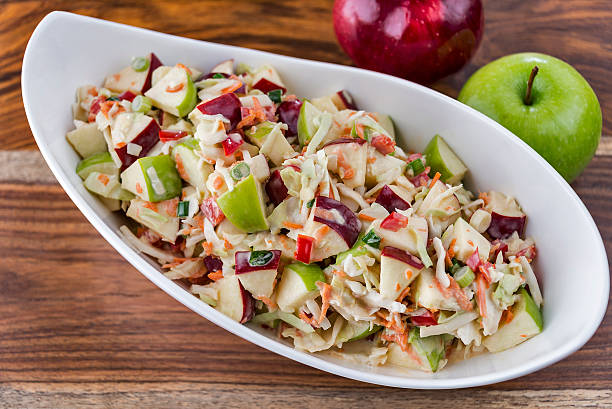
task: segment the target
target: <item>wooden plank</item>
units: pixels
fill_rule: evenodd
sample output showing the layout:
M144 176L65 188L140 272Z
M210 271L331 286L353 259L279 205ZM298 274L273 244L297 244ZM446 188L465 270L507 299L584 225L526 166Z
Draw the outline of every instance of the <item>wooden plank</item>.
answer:
M204 0L187 4L170 0L154 1L135 0L130 2L94 3L82 0L68 2L5 0L0 7L0 58L0 92L3 96L0 112L4 124L0 131L0 149L34 149L35 145L22 108L20 85L20 67L26 43L36 24L50 11L60 9L192 38L252 48L310 59L346 64L351 62L337 44L333 31L331 16L332 0L286 1L281 2L240 0L222 1ZM485 4L486 27L482 44L472 61L458 73L434 85L435 88L452 96L456 96L463 83L477 68L496 58L514 52L529 50L553 54L573 64L589 81L598 95L604 112L612 113L612 85L609 80L609 69L612 64L612 50L604 38L612 38L612 11L607 0L581 0L565 1L545 0L533 1L513 0L495 1L487 0ZM612 134L612 116L604 114L604 134Z

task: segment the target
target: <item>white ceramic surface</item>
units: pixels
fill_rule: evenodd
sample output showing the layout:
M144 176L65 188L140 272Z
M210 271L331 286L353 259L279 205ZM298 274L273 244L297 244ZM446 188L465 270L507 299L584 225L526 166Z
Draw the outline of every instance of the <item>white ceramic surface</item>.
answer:
M54 174L69 196L92 224L113 247L145 276L178 301L212 322L257 345L313 367L349 378L377 384L410 388L458 388L494 383L530 373L560 360L577 350L591 337L602 320L608 302L609 274L607 258L600 235L588 211L569 185L534 151L504 128L477 112L435 91L394 77L349 67L298 59L257 51L182 38L62 12L53 12L44 18L34 32L28 44L23 62L22 83L23 100L30 125L40 150ZM72 127L71 104L77 87L88 83L99 84L105 75L117 71L128 63L132 56L142 55L153 50L165 64L184 63L206 71L218 62L230 58L254 64L271 63L278 69L289 90L300 96L321 96L343 88L349 90L360 108L389 113L394 118L402 146L420 151L435 133L442 134L471 170L467 185L477 191L496 189L516 196L528 215L527 234L534 236L538 247L537 269L545 300L543 311L545 328L542 334L510 350L496 354L487 354L446 367L440 373L430 374L387 367L370 369L321 355L302 353L263 330L237 324L188 293L185 289L163 276L155 262L139 254L124 242L118 230L123 218L108 211L83 188L81 181L74 171L78 158L63 137Z

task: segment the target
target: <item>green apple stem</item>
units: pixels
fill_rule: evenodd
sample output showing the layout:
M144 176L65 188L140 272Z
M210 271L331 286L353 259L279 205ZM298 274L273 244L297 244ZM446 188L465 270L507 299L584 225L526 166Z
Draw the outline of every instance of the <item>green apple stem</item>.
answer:
M532 89L534 80L539 70L538 66L534 66L530 74L530 76L528 80L527 88L524 100L525 105L531 105L532 103Z

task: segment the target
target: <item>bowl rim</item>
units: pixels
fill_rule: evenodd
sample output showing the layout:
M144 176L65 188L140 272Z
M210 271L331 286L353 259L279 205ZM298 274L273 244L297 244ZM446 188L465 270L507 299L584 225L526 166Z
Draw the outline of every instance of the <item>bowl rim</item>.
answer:
M471 387L491 384L519 377L534 372L559 361L581 348L593 335L602 321L607 309L609 294L609 269L606 251L599 231L586 207L572 188L551 166L528 145L505 128L483 114L439 92L397 77L353 67L286 56L268 52L181 37L127 25L61 11L53 11L45 16L39 23L29 39L23 59L21 80L23 101L27 118L39 150L59 183L74 203L93 226L107 241L111 246L142 274L162 290L193 311L226 330L256 345L293 360L329 373L364 382L387 386L417 389L443 389ZM72 22L87 22L93 25L107 26L130 33L168 37L178 42L192 42L215 48L243 50L254 55L271 56L278 59L328 67L387 79L405 87L429 94L444 104L454 104L466 115L474 116L496 128L503 137L520 146L529 159L538 162L554 179L570 200L576 204L588 221L589 227L597 241L601 264L605 271L601 271L603 288L595 310L589 323L561 348L542 355L526 364L491 373L459 378L415 378L381 374L370 371L363 371L325 360L316 355L296 350L292 347L269 338L244 325L237 323L193 296L177 284L163 276L120 236L108 226L67 179L58 161L48 148L42 127L38 124L31 111L28 75L32 71L30 61L35 48L45 30L56 24L68 24Z

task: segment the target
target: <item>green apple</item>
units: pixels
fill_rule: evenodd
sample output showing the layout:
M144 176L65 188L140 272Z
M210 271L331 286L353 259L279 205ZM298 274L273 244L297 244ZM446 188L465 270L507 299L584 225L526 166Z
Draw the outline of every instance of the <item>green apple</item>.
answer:
M278 285L277 302L279 308L283 311L292 313L297 308L304 304L307 300L316 298L319 293L316 286L317 281L325 282L325 277L320 267L315 264L294 263L285 267L280 281Z
M260 152L272 161L276 166L280 166L284 160L295 155L295 152L281 131L279 124L268 121L266 121L250 129L245 130L245 134L251 142L260 148Z
M80 161L76 168L76 172L84 181L91 172L98 172L104 174L118 176L119 171L109 152L105 151L100 153L94 154Z
M211 165L202 161L195 151L200 149L199 142L194 138L190 138L172 148L172 154L180 176L190 184L198 189L202 192L206 192L206 182L209 176L214 170Z
M167 210L175 208L171 203L160 202L156 206L152 206L149 202L136 198L131 201L128 209L126 215L154 231L157 233L166 241L174 243L179 229L179 218L174 214L169 214Z
M543 328L543 322L542 315L532 298L523 287L518 294L518 299L512 307L510 307L513 319L508 323L503 324L494 334L484 338L483 343L486 348L491 352L497 352L505 350L519 344L528 339L540 333Z
M424 245L427 243L428 235L428 223L424 217L414 215L409 218L407 226L396 231L382 228L379 223L374 225L373 229L377 236L381 238L381 247L390 246L395 247L415 255L419 254L419 245Z
M372 325L372 328L370 328L370 322L366 321L347 321L347 322L339 333L335 343L344 342L350 342L359 340L368 337L368 336L377 332L383 328L381 325Z
M268 312L256 315L251 321L252 323L259 324L266 324L269 326L273 326L274 321L279 320L283 321L288 324L298 329L304 333L311 333L316 332L311 325L306 323L293 314L277 310L272 312Z
M130 200L134 197L129 191L123 190L116 174L105 174L95 171L91 171L83 183L89 191L107 199L124 200Z
M97 127L96 122L92 123L89 123L71 131L66 134L66 138L69 143L81 157L86 158L94 154L107 151L107 145L103 134Z
M184 68L178 67L174 67L165 75L149 90L144 94L153 100L153 104L160 109L178 117L182 117L188 114L193 110L197 103L197 91L190 76Z
M547 55L535 53L521 53L507 56L492 62L478 70L466 83L460 93L458 99L495 120L526 142L548 161L568 182L574 180L587 165L595 153L602 131L602 115L599 103L595 94L587 82L573 67L558 59ZM536 73L535 77L530 79L532 71ZM532 82L532 88L528 87L528 82Z
M318 129L318 120L321 116L322 112L307 100L304 100L300 110L297 123L298 139L301 146L307 145Z
M174 162L170 155L160 155L158 156L145 157L139 159L122 172L121 177L123 189L130 191L144 200L151 202L158 202L176 197L181 193L182 183Z
M351 130L351 136L354 138L361 138L370 141L373 134L378 134L390 137L392 139L394 139L394 135L390 134L387 130L382 124L378 122L368 115L359 117L357 120L355 120ZM393 129L393 126L391 122L391 129ZM389 124L387 121L387 127Z
M468 169L452 150L443 138L439 135L435 135L429 143L424 151L427 163L431 168L430 177L436 172L440 172L442 181L451 184L456 184L460 182Z
M414 351L422 358L421 361L425 361L429 363L429 369L433 372L435 372L446 364L445 356L446 348L446 344L444 335L436 335L422 338L419 334L419 329L416 327L412 327L409 334L409 342L412 346Z
M237 183L231 191L227 191L217 199L217 203L229 221L239 229L249 233L265 230L269 228L266 218L266 209L262 194L261 184L255 180L254 176L251 173L248 177Z

